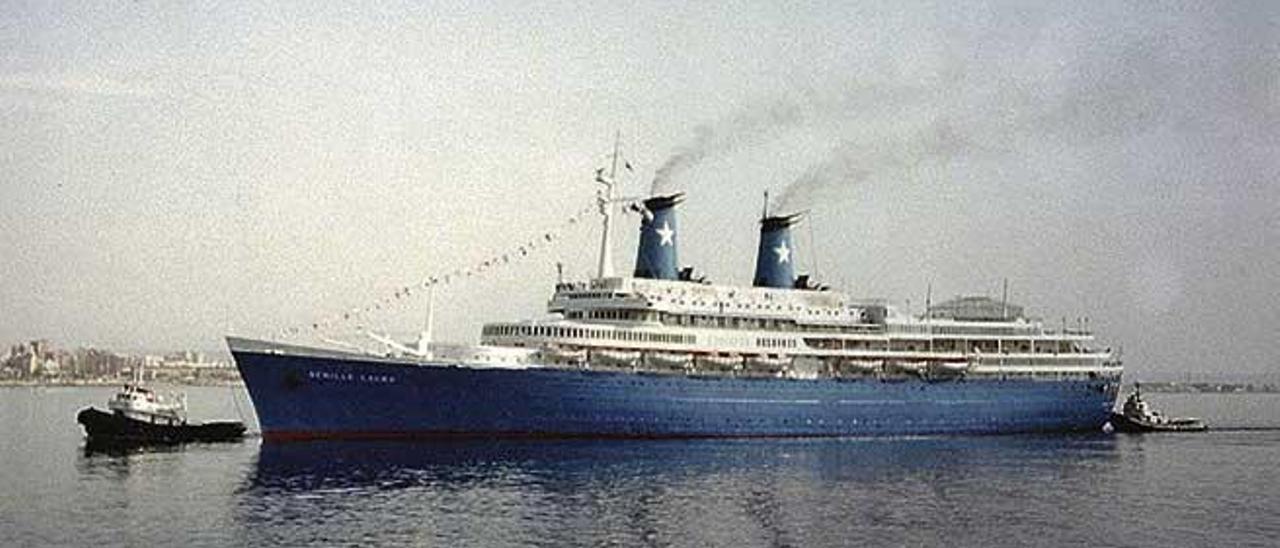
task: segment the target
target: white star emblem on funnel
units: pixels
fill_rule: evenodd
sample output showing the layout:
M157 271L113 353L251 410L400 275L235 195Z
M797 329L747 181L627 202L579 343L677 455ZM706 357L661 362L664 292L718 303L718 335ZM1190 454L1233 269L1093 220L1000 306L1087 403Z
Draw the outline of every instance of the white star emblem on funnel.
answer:
M656 229L656 233L660 236L660 246L673 245L673 240L674 232L666 221L664 221L664 225L660 229Z
M784 263L789 262L791 251L787 246L785 239L774 250L778 255L778 263Z

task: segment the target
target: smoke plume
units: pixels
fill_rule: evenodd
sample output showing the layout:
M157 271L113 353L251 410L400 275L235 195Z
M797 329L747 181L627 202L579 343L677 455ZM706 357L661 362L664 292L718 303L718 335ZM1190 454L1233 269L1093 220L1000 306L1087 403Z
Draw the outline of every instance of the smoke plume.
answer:
M655 172L651 187L651 194L657 194L673 190L677 185L688 184L681 179L683 174L708 158L728 154L747 146L756 145L777 137L783 130L801 125L806 121L810 110L799 104L785 101L778 101L766 106L745 110L712 123L699 125L694 130L693 138L687 143L678 147L675 151Z
M850 198L853 186L874 176L902 177L923 163L932 161L945 162L962 155L981 151L980 147L959 133L951 123L942 119L935 119L929 126L904 138L894 139L879 143L847 142L836 148L822 160L813 164L800 176L782 190L771 209L782 214L810 208L819 203L831 203Z

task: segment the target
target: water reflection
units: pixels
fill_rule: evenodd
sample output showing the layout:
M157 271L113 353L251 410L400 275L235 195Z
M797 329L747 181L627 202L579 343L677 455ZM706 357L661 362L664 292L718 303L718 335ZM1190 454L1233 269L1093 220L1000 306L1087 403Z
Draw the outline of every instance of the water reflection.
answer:
M87 439L83 446L83 454L85 458L102 457L126 457L132 455L136 455L156 453L176 453L184 450L184 445L180 444L131 443L127 442L106 442Z
M1029 465L1041 460L1064 464L1112 456L1117 438L1105 435L877 438L794 440L598 441L574 440L552 441L488 440L416 442L343 442L265 443L260 446L257 462L244 487L246 492L301 491L335 488L354 489L395 489L426 485L457 490L516 476L553 490L564 485L595 482L621 476L684 477L730 473L740 474L780 469L805 470L830 479L866 481L894 481L903 476L940 474L958 469L968 470L1012 462Z
M272 541L252 531L302 535L304 540L325 541L365 532L389 542L512 541L539 544L665 544L672 541L699 544L787 544L920 541L900 536L921 523L941 519L986 519L973 511L972 498L999 497L1000 489L1030 489L1022 483L1051 479L1061 486L1079 483L1085 490L1098 488L1108 475L1096 473L1116 458L1114 437L1091 435L808 440L730 440L638 442L592 441L317 442L263 445L241 488L240 515L248 526L245 542ZM990 512L994 504L988 499L980 506Z
M245 453L253 449L242 442L166 444L107 442L86 440L79 446L75 461L76 470L87 479L129 480L132 475L143 481L152 481L189 472L201 477L187 477L182 480L208 483L222 478L214 477L215 471L198 468L205 462L216 463L220 466L234 468L237 459L244 465L251 456Z

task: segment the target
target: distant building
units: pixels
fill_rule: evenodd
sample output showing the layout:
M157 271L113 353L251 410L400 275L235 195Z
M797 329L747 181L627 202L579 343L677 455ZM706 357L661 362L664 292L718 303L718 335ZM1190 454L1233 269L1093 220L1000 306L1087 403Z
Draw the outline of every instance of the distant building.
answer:
M30 377L38 374L45 360L50 357L52 345L46 340L34 340L24 344L18 344L11 348L8 363L9 367L18 370L22 376Z
M158 355L123 355L97 348L81 347L71 351L56 349L48 340L33 340L0 348L0 378L13 379L27 379L66 380L75 379L109 381L132 377L135 372L142 372L150 380L162 379L180 382L190 381L203 382L225 382L237 380L239 375L230 362L220 359L211 359L203 353L195 351L181 351Z
M43 360L39 367L39 373L42 375L48 377L57 376L62 372L61 364L51 356Z

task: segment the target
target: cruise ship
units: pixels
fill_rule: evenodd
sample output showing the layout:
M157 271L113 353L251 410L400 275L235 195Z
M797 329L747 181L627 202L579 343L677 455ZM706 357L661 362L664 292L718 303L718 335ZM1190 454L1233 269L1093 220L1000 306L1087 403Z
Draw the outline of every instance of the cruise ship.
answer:
M599 174L602 228L597 275L585 281L557 281L543 318L484 324L478 345L433 344L426 335L415 344L390 342L376 351L228 337L228 344L247 387L265 440L449 437L456 436L642 438L867 436L1100 430L1110 417L1124 368L1110 349L1096 349L1093 335L1085 329L1052 329L1003 298L963 297L927 306L923 314L906 314L882 301L856 298L829 289L796 272L797 248L791 234L802 214L762 215L751 286L710 284L679 264L677 211L685 196L679 193L629 201L614 199L612 181ZM638 212L640 236L632 275L614 274L610 234L622 206Z

